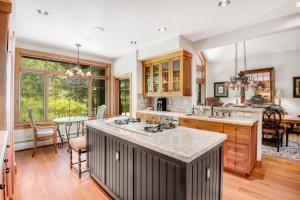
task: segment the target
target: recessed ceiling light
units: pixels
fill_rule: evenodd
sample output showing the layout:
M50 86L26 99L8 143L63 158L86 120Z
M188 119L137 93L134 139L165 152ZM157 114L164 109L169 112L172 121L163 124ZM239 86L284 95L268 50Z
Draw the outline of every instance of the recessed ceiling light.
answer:
M299 8L300 8L300 2L299 0L296 4L296 7Z
M163 32L167 31L167 28L166 27L162 27L158 29L158 31Z
M136 45L137 43L137 41L130 41L131 46L132 45Z
M231 1L229 0L221 0L218 4L219 7L226 7L230 5Z
M38 14L46 16L50 14L49 13L47 10L39 9L37 10Z
M105 32L105 29L103 27L99 26L95 26L94 28L99 31L104 32Z

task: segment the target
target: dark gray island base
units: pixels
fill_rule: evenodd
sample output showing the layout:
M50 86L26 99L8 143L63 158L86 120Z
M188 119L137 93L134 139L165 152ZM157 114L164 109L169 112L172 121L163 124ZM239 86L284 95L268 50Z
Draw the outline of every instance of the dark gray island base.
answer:
M137 200L169 200L222 199L223 161L223 142L222 142L190 162L185 162L158 152L152 150L143 146L128 141L92 127L87 126L87 137L88 149L87 166L90 171L91 177L105 189L114 199Z

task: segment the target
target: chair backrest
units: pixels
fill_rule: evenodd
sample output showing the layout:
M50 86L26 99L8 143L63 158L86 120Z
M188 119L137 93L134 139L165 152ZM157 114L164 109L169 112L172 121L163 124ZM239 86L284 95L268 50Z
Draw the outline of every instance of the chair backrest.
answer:
M284 111L283 107L277 104L272 104L268 106L276 109L282 114L280 115L284 115Z
M216 97L209 97L205 99L205 105L208 106L220 106L224 104L220 101L220 98Z
M104 117L105 112L107 108L105 105L100 105L102 106L98 106L97 113L96 117L98 118L96 119L103 119Z
M274 108L269 106L270 107L266 107L263 114L263 128L278 128L280 126L281 120L281 114L278 110Z
M242 107L245 108L255 108L255 105L253 104L246 104Z
M235 107L235 104L231 103L227 103L224 107Z
M36 135L36 131L37 131L35 124L35 122L33 116L32 109L28 108L29 120L33 131L34 137Z

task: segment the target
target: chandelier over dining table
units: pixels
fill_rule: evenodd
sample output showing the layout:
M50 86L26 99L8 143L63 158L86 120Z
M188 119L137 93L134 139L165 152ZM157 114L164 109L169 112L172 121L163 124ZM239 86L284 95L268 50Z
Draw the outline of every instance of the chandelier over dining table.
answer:
M238 43L235 43L235 73L234 75L230 77L230 81L225 82L225 86L231 89L236 90L234 89L240 90L241 88L248 89L250 88L255 89L257 88L257 84L253 78L252 76L247 76L243 73L241 72L237 73L238 63ZM246 43L244 40L243 44L244 50L244 68L245 72L247 70L246 55Z
M80 65L80 62L79 53L80 55L79 48L83 45L79 44L75 44L75 45L77 48L77 63L75 67L74 67L69 70L67 70L65 74L68 76L75 78L87 78L91 76L91 72L89 71L88 70L85 74L83 71Z

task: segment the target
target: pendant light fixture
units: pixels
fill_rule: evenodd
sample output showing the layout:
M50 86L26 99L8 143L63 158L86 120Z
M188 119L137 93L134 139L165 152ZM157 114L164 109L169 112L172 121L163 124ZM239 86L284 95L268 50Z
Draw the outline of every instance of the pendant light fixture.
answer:
M238 43L235 43L235 75L230 77L230 81L225 83L226 86L234 90L236 89L239 90L242 88L248 89L249 87L254 88L256 87L255 81L251 78L247 76L243 73L241 72L237 73L238 63ZM246 43L244 40L243 44L244 48L244 68L245 72L247 70L246 53Z
M71 69L66 71L66 75L69 76L76 78L86 78L91 76L91 72L89 71L86 73L83 72L80 65L80 61L79 54L80 56L79 49L81 46L81 44L75 44L75 45L77 48L77 63L75 67Z

